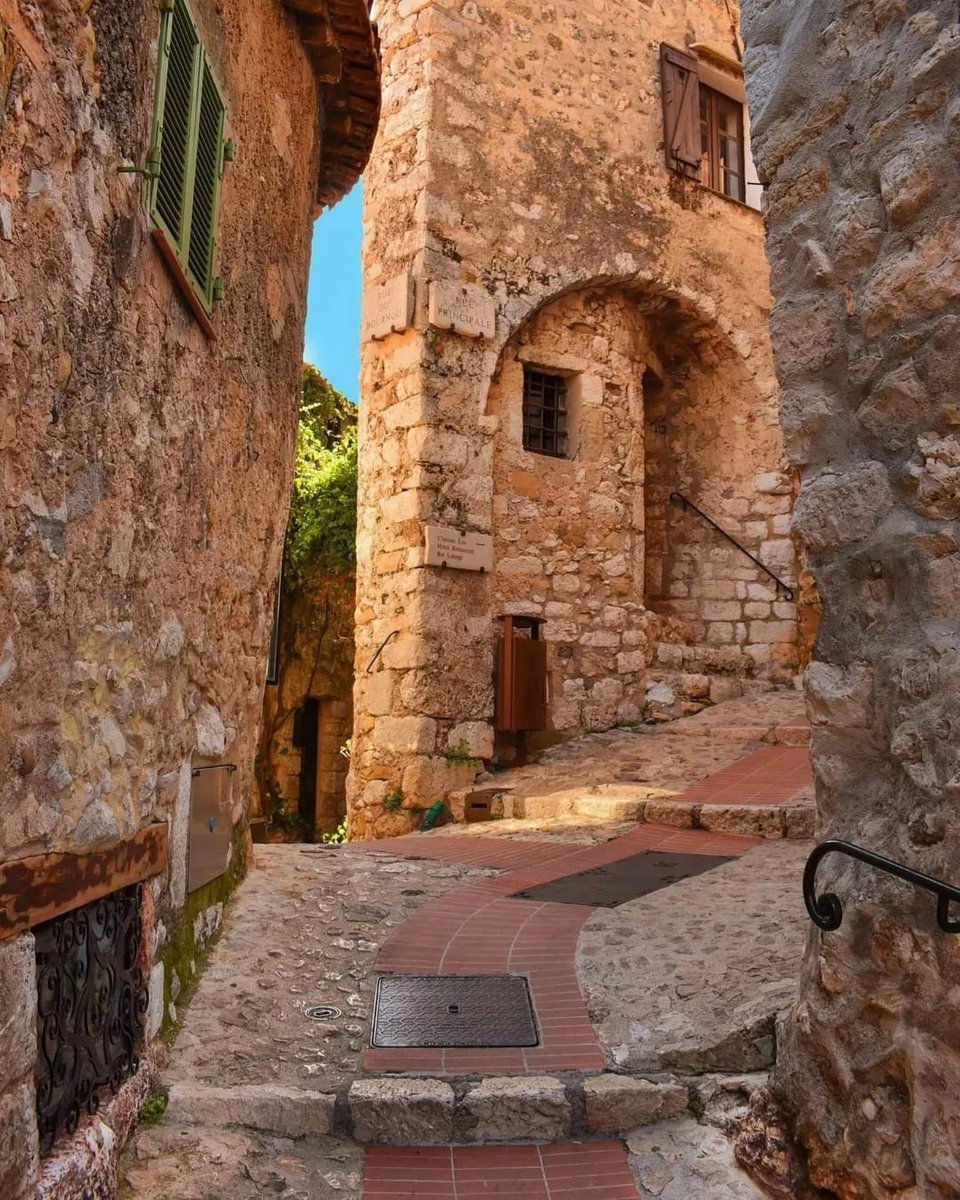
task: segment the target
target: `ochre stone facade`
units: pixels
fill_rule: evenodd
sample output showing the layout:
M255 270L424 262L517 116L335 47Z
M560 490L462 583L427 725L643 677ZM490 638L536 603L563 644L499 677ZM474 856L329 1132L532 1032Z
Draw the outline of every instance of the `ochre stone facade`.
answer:
M174 1016L177 992L223 905L192 911L209 891L188 891L188 838L193 765L232 762L232 805L219 818L233 850L221 893L240 871L275 587L293 463L311 229L319 189L335 188L315 69L298 20L279 0L231 0L193 5L193 16L225 98L235 157L225 168L217 240L224 295L213 316L215 341L204 334L152 240L141 176L121 170L144 164L150 139L160 13L154 0L59 0L41 5L7 0L0 4L0 467L3 483L0 535L0 862L60 852L79 857L122 842L152 822L169 826L169 859L144 890L144 966L150 977L149 1037ZM32 934L0 942L0 1192L5 1200L34 1197L37 1180L37 1134L34 1091L36 978ZM102 1163L81 1187L93 1198L110 1170ZM370 65L377 62L363 0L354 5L366 27ZM319 3L298 6L324 24L327 9ZM69 1177L48 1173L46 1196ZM377 74L368 66L370 92L377 97Z
M960 873L960 430L960 166L960 30L956 3L795 3L790 0L750 0L745 6L746 70L757 130L757 160L767 182L774 293L773 334L783 395L780 409L790 458L803 472L795 526L808 547L824 605L824 621L806 681L821 835L852 841L956 886ZM780 1038L778 1089L792 1116L815 1183L845 1200L952 1197L960 1194L960 939L937 928L934 896L842 857L830 857L820 869L820 890L837 893L846 913L838 931L811 930L798 1002Z
M410 828L409 812L383 812L383 796L401 790L406 809L425 808L451 790L450 750L489 760L495 752L493 672L501 616L513 614L544 620L550 693L547 738L688 711L697 704L792 680L801 658L797 607L766 575L670 494L685 494L792 586L799 572L789 528L794 488L783 458L768 333L768 276L760 214L670 170L665 162L660 56L663 43L700 55L701 81L741 97L736 5L715 0L640 3L625 22L620 6L603 0L529 8L500 1L454 4L434 0L388 0L377 7L384 58L384 115L366 178L365 333L362 376L356 719L350 793L353 837L383 836ZM522 448L524 366L564 378L570 439L565 457L548 457ZM425 524L493 537L493 570L485 573L425 565ZM431 291L465 286L477 328L460 333L430 309ZM413 318L377 326L383 284L402 287L406 275L415 290Z

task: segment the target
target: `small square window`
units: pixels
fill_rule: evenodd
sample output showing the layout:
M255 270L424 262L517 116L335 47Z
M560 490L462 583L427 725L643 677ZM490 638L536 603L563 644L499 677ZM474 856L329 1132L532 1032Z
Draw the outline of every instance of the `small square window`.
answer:
M562 376L524 367L523 405L523 446L526 451L557 457L566 457L568 452L567 409L566 403L567 395L566 379Z

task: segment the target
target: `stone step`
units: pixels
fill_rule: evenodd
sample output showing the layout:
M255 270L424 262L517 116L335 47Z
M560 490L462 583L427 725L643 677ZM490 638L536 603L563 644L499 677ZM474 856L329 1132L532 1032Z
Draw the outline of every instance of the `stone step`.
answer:
M179 1126L242 1127L273 1136L297 1139L314 1136L345 1135L367 1145L428 1145L562 1142L572 1137L611 1136L687 1114L696 1084L671 1079L651 1079L608 1073L578 1078L523 1075L460 1080L408 1077L360 1078L342 1096L298 1088L266 1084L224 1088L188 1083L174 1083L169 1090L166 1114L170 1122Z

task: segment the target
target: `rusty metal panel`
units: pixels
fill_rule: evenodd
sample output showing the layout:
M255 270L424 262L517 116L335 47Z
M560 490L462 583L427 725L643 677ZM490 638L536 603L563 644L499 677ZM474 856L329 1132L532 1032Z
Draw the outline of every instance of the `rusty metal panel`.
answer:
M513 696L513 728L518 731L541 731L547 729L547 649L544 641L515 638L513 643L514 651Z
M123 888L159 874L167 865L167 824L157 823L143 828L131 837L102 850L79 854L51 854L21 859L0 864L0 942Z
M193 766L190 807L188 878L188 891L192 892L226 872L231 839L232 780L237 767L228 763Z

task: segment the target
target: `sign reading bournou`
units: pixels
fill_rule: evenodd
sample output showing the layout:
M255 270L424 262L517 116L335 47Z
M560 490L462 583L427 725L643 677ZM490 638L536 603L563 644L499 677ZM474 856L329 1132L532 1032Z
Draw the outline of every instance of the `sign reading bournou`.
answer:
M474 533L465 533L453 528L428 525L424 528L426 548L426 565L485 572L491 571L493 566L493 536Z
M414 279L408 272L384 283L366 290L363 299L363 340L381 339L393 332L399 332L409 328L413 318L415 291Z
M492 338L495 333L496 309L494 299L480 286L441 281L435 281L429 285L429 321L433 326L443 329L449 329L468 337Z

